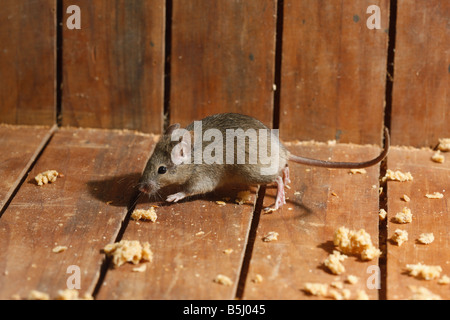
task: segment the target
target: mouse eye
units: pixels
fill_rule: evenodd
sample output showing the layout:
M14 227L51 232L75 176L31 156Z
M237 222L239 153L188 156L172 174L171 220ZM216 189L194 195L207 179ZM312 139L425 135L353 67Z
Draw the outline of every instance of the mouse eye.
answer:
M167 168L164 166L160 166L158 169L158 174L165 174L167 172Z

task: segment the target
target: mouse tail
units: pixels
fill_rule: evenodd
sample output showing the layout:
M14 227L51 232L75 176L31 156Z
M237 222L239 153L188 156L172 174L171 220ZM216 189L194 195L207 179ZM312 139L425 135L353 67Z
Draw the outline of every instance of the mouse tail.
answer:
M361 162L337 162L321 160L314 159L297 156L291 154L289 157L289 160L297 163L312 166L319 167L347 169L356 169L369 167L374 165L380 162L387 156L389 150L390 144L389 130L386 127L384 130L384 148L382 152L375 158L367 161Z

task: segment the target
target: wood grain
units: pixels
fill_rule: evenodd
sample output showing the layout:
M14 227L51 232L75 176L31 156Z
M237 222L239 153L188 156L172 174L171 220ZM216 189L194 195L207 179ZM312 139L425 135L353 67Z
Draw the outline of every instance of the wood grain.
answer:
M15 296L26 298L31 290L37 290L48 293L54 299L58 291L67 288L67 280L72 274L66 272L69 266L74 265L80 267L80 294L88 293L92 294L100 273L100 267L104 258L100 251L107 243L113 242L117 235L127 211L137 181L154 142L153 138L128 132L119 132L100 130L62 129L56 133L20 189L0 219L0 297L5 300ZM54 183L38 187L34 181L34 177L37 173L52 169L64 174ZM56 254L51 250L57 246L67 246L67 250Z
M105 128L132 129L146 132L161 133L163 123L164 40L165 6L163 0L147 1L100 0L94 2L85 0L76 2L80 8L82 20L81 30L73 30L63 27L63 78L62 121L63 125L70 126ZM65 8L73 2L67 0L63 2Z
M0 23L2 27L0 34L0 123L31 125L45 125L50 126L56 122L56 0L33 1L21 0L6 0L1 3L0 18Z
M174 0L173 5L172 36L171 50L170 107L171 123L180 122L183 126L212 114L226 112L236 112L256 117L268 126L272 128L274 74L275 70L275 38L276 0L252 1L226 1Z
M369 1L319 1L313 0L301 1L285 0L284 5L284 15L281 80L280 135L284 140L310 140L325 141L334 139L344 142L380 144L383 125L387 47L388 35L385 30L388 28L389 0ZM370 5L379 5L381 12L381 29L369 30L366 26L366 19L370 16L365 12Z
M450 269L450 234L449 230L450 220L450 202L449 198L450 182L448 178L450 171L449 155L445 153L447 160L443 165L430 161L434 151L425 149L421 150L415 149L395 148L390 151L388 162L388 168L405 172L410 172L415 180L406 182L389 181L387 186L388 196L388 238L391 238L396 229L406 230L408 234L408 241L399 246L388 240L387 273L387 299L412 299L413 293L408 286L423 286L447 301L450 297L449 285L439 285L436 280L422 280L406 275L406 265L420 263L428 265L440 265L443 270L441 275L450 275ZM407 224L397 224L392 219L396 213L401 211L405 207L410 208L413 216L412 222ZM434 242L428 245L420 244L417 240L422 233L433 233L435 238ZM444 194L444 199L427 199L425 194L439 192ZM410 198L411 202L406 202L401 199L405 193Z
M7 125L0 125L0 150L3 150L0 154L0 207L0 212L13 193L28 170L50 137L55 128L43 127L13 126Z
M323 262L334 249L333 240L335 230L342 226L352 229L365 229L370 235L374 245L378 247L378 187L379 165L366 169L368 173L351 175L348 170L337 170L313 168L292 164L290 166L292 183L287 191L288 200L286 205L276 212L262 215L259 223L244 292L243 299L319 299L308 295L303 290L306 282L331 284L336 279L343 282L348 275L356 275L359 279L358 283L353 285L344 284L352 293L352 298L356 297L357 290L364 290L371 299L378 299L377 289L368 290L365 283L371 274L367 274L367 268L372 265L377 265L377 260L364 261L352 256L343 262L346 272L339 276L332 274L323 267ZM376 155L379 151L378 147L341 145L331 147L324 144L293 144L288 149L295 154L308 154L314 158L353 161L358 161ZM279 232L278 241L265 242L261 239L270 231ZM274 203L275 189L269 189L264 202L265 207ZM254 281L258 274L264 278L260 284Z
M255 193L251 195L246 203L239 205L234 202L237 196L237 190L228 189L179 203L162 206L156 209L158 218L156 222L130 220L123 237L127 240L138 240L150 243L154 255L152 263L148 263L145 272L133 272L134 265L129 264L108 271L97 298L99 299L234 299L244 256L255 200ZM218 284L213 281L220 274L229 277L233 283L229 286ZM136 207L148 209L153 204L144 199ZM221 201L225 198L226 205L219 205L215 201ZM231 253L224 253L228 249L232 249Z
M438 138L444 138L450 136L450 102L449 98L450 78L449 52L448 47L450 40L450 30L448 26L448 18L450 14L450 2L437 0L427 1L414 0L406 2L398 1L398 9L394 71L394 79L391 127L393 144L420 147L434 147L438 142Z

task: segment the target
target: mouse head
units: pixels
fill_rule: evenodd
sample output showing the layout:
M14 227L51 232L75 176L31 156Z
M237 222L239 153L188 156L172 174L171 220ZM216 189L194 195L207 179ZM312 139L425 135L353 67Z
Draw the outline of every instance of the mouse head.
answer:
M147 163L144 171L139 183L139 190L150 195L162 188L171 185L179 185L183 184L189 179L191 170L189 163L191 159L191 134L188 130L180 129L180 124L173 124L163 134L155 147L154 151Z

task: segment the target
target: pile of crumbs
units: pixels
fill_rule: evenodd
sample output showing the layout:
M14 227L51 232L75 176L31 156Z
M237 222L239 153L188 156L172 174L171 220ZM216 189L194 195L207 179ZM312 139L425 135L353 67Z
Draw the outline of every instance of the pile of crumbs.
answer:
M434 234L432 233L423 233L419 236L418 240L420 243L425 244L431 244L434 240Z
M450 151L450 138L440 138L439 141L438 150L445 152L446 152Z
M334 282L330 285L323 283L312 283L308 282L304 284L303 291L310 295L338 300L347 300L351 299L352 294L350 289L344 288L342 282ZM357 290L355 300L370 300L366 292L362 290Z
M153 222L155 222L157 219L157 215L154 207L150 207L152 208L146 210L144 209L137 209L132 212L131 217L133 220L149 220Z
M383 182L387 180L392 181L398 181L402 182L409 181L413 181L413 177L411 173L409 172L404 173L398 170L397 171L393 171L389 169L388 169L385 175L382 179Z
M428 289L424 287L420 286L412 286L413 285L409 286L409 288L412 292L413 294L411 298L409 299L414 300L442 300L442 298L438 295L433 293Z
M412 214L410 209L406 207L404 207L401 212L396 213L396 214L393 219L394 222L402 224L411 223L412 221Z
M334 250L332 254L331 254L325 259L324 264L332 273L338 275L344 272L345 272L345 268L343 264L341 262L345 260L347 257L346 255L342 254L338 251Z
M439 266L432 266L421 264L420 262L417 264L407 264L406 267L407 272L408 271L409 275L420 279L429 280L436 279L440 277L440 273L442 272L442 268Z
M399 246L400 246L405 242L408 240L408 233L406 230L396 229L392 237L391 236L391 240L397 244Z
M431 158L431 160L437 163L444 163L445 159L444 155L442 155L440 151L439 149L436 153L435 152Z
M135 264L145 261L152 261L153 257L153 253L150 248L150 244L146 242L142 244L136 240L131 241L129 240L122 240L117 243L109 244L103 249L104 253L108 256L112 256L112 259L114 266L118 267L122 265L127 262Z
M56 300L94 300L94 299L91 294L85 293L80 299L78 290L72 289L67 289L63 290L59 290L57 295ZM50 295L44 292L43 292L36 290L31 290L28 296L28 300L50 300Z
M42 186L42 185L55 182L59 174L56 170L47 170L47 171L40 173L36 176L35 177L35 181L36 181L38 186Z
M382 252L377 248L373 246L370 235L363 228L357 231L349 229L345 227L340 227L335 231L334 238L334 245L338 247L339 250L345 254L350 255L355 255L359 256L363 260L371 260L380 256Z

